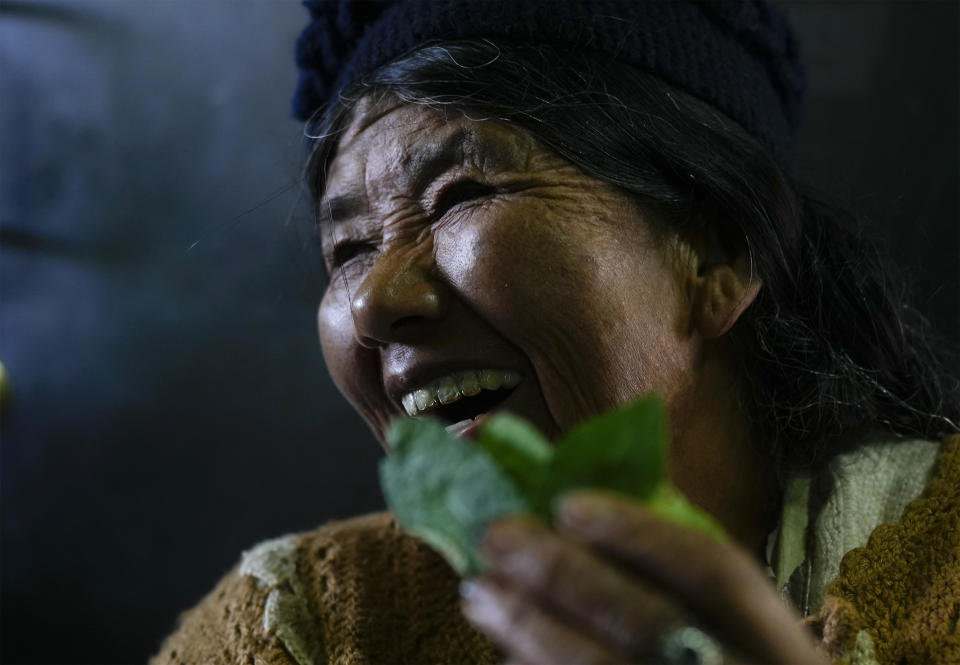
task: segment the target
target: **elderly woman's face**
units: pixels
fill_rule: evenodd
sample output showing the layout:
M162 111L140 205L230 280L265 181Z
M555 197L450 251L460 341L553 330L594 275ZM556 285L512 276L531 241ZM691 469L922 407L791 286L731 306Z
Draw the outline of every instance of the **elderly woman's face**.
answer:
M653 234L649 219L628 197L541 148L526 133L495 122L478 122L411 105L382 106L360 103L329 168L321 209L324 256L332 277L317 316L323 352L335 382L383 441L390 419L404 413L436 417L455 425L451 431L468 432L476 416L506 410L527 418L552 439L585 418L650 391L659 391L673 408L689 389L696 351L690 329L685 269Z

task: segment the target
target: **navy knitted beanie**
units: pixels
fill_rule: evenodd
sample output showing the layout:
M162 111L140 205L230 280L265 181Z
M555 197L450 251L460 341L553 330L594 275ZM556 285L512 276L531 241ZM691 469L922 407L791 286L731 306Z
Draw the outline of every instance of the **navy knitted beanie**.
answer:
M484 38L503 43L556 45L561 48L590 50L642 68L724 111L781 158L789 161L800 114L805 79L794 36L784 16L766 0L394 0L304 0L312 19L297 41L295 58L301 73L293 103L294 116L304 121L341 91L376 68L429 43Z

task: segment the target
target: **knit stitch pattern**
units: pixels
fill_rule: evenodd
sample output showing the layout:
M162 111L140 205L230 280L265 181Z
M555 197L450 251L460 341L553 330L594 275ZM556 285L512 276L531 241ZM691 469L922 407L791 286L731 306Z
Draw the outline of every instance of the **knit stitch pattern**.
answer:
M244 553L243 559L196 608L182 614L177 632L168 637L149 665L303 665L307 662L352 665L363 663L455 663L491 665L500 661L500 655L492 643L468 624L459 610L458 578L442 558L424 544L401 531L390 513L379 513L328 524L315 531L268 541ZM864 546L850 551L842 558L839 577L829 586L821 613L806 620L836 665L960 664L960 435L944 441L925 491L907 506L900 521L879 526Z
M960 663L960 434L946 440L938 457L932 478L921 496L909 504L899 522L880 525L871 535L866 546L851 550L842 558L839 576L829 585L820 614L809 621L833 661L843 665L864 662L864 630L869 636L877 663L895 665Z
M502 659L492 643L468 624L459 610L458 577L445 561L427 546L401 531L390 513L379 513L328 524L313 532L267 541L244 554L243 564L226 576L198 607L182 615L179 629L166 640L149 665L303 665L308 662L353 665L376 663L416 664L447 663L493 665ZM287 607L274 608L275 621L270 621L271 598Z
M298 572L315 603L312 609L320 621L327 645L326 662L347 665L366 663L426 664L435 663L493 664L501 660L493 644L468 624L459 610L458 576L441 557L420 541L404 533L389 513L379 513L331 525L302 539Z
M484 38L516 45L551 45L563 51L583 49L653 73L722 110L767 145L785 161L789 161L800 116L805 79L796 38L784 16L766 0L689 1L685 0L452 0L304 0L312 19L297 41L296 60L300 73L292 111L298 119L307 120L327 102L380 66L427 44Z
M827 585L838 576L842 557L852 549L866 545L872 532L883 523L900 521L906 506L921 494L929 480L942 443L932 441L895 439L874 441L838 456L820 474L819 482L828 481L832 490L814 515L810 515L809 478L799 478L790 484L781 522L780 560L777 568L778 586L803 614L814 613L822 606ZM798 543L806 550L803 559L797 559ZM789 513L802 510L804 514L791 520Z
M261 587L254 577L240 574L235 568L224 577L210 593L194 608L180 615L178 629L165 640L158 653L149 661L149 665L296 665L277 635L264 629L263 616L269 590Z
M267 632L275 632L297 665L314 665L322 655L323 645L315 620L309 608L307 591L304 587L297 569L299 538L295 536L286 536L261 543L249 551L243 553L239 574L253 576L262 588L267 587L269 591L264 607L263 626Z

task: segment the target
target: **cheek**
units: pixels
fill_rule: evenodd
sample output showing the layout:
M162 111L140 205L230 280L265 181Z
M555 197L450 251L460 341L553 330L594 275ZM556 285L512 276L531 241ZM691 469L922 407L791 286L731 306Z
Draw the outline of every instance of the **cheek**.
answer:
M535 346L539 340L556 332L567 336L567 344L591 344L578 349L592 349L642 323L648 310L641 301L658 296L638 287L650 283L644 273L655 252L638 238L626 238L607 210L611 206L539 202L525 205L506 203L490 206L470 216L436 236L437 265L462 296L498 330L515 338L517 343Z
M451 284L479 315L525 352L536 369L543 393L561 427L590 413L600 412L654 389L670 398L688 363L677 315L682 304L660 252L645 234L623 234L623 226L585 210L555 210L551 207L498 209L493 206L436 235L437 264Z
M380 439L387 424L382 408L378 408L385 398L382 394L382 384L377 353L358 344L354 335L354 325L346 293L341 289L331 287L325 294L318 311L318 330L323 356L331 376L340 391L370 425Z
M464 216L455 224L440 230L435 237L436 260L439 269L462 297L502 333L517 337L530 325L529 319L544 316L571 316L571 311L557 309L562 303L569 308L576 284L582 285L589 274L592 257L581 248L582 243L548 224L549 210L493 202L483 209Z
M623 331L622 309L614 304L615 285L604 284L602 263L592 239L581 224L568 222L576 213L539 209L486 210L436 238L437 262L445 276L474 311L528 356L537 374L543 394L560 428L567 428L589 413L599 412L613 405L620 385L613 370L623 361L607 350L622 348L617 336Z
M324 358L334 380L342 391L344 390L343 382L348 374L349 366L350 349L354 343L353 323L347 298L341 289L330 287L325 293L318 310L317 321L319 337Z

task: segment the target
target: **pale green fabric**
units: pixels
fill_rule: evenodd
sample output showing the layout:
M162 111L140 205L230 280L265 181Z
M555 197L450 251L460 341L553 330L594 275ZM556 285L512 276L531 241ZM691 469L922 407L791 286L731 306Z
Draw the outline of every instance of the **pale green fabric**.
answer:
M840 561L846 552L865 545L870 535L880 524L899 521L906 505L920 494L929 480L940 446L939 442L916 440L896 440L864 445L833 460L829 466L832 488L820 511L812 520L807 511L810 483L810 477L798 477L789 484L785 496L778 540L772 565L778 588L804 615L816 614L822 604L826 587L838 575ZM812 522L813 534L806 534Z
M864 630L859 630L856 636L854 647L848 655L848 665L878 665L874 642L868 631Z
M797 477L787 487L771 565L778 589L806 615L818 612L826 587L838 574L840 560L847 551L865 545L870 534L880 524L899 520L906 505L920 494L928 481L940 446L938 442L910 441L874 443L837 457L831 464L832 490L813 522L812 549L807 550L807 530L811 522L808 510L810 477ZM321 661L322 643L305 601L306 593L296 573L296 536L286 536L261 543L243 554L239 573L253 577L261 586L272 587L267 598L264 615L264 629L274 630L298 665L309 665ZM873 647L868 634L858 635L856 665L873 665Z
M296 572L297 540L293 534L263 542L242 554L239 574L252 576L261 587L272 587L266 599L263 619L265 631L273 630L298 665L316 665L321 662L323 656L322 641L306 601L307 594Z
M780 542L777 560L774 566L777 588L782 589L786 584L789 577L801 564L805 557L804 539L808 520L807 502L809 494L810 480L809 476L801 476L793 480L788 486L786 491L779 530Z

